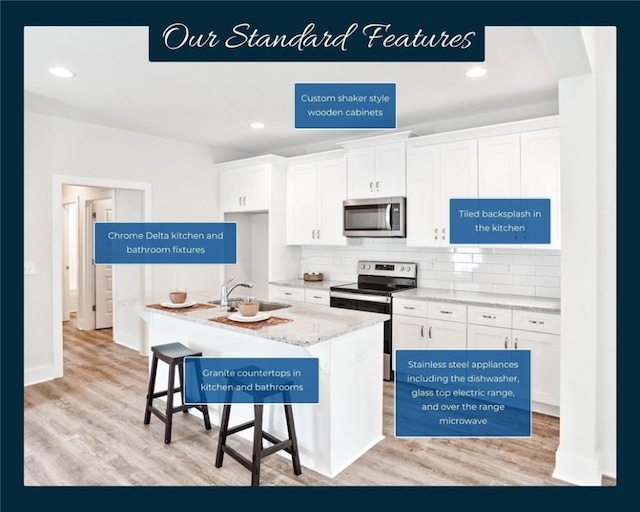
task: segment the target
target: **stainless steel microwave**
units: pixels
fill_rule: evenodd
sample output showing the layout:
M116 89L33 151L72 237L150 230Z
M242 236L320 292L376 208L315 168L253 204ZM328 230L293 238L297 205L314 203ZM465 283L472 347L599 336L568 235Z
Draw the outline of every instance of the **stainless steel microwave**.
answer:
M383 237L406 238L406 197L391 197L389 198L354 199L343 201L343 233L345 237Z

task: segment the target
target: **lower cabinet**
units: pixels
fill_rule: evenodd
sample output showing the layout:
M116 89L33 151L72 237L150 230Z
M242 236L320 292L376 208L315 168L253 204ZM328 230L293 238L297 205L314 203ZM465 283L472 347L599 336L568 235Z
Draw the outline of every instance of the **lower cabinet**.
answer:
M276 301L307 303L328 306L330 305L330 297L329 290L309 288L301 288L289 286L270 285L270 299Z

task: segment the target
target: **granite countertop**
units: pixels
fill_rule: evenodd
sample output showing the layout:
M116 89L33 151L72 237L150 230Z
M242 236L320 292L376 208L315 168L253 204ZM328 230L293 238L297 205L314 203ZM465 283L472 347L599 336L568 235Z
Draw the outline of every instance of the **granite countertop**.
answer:
M457 291L423 288L417 288L400 292L394 294L395 298L426 301L430 300L453 303L460 303L468 305L505 308L540 312L545 313L560 313L560 299L533 297L514 295L481 293L477 292Z
M161 310L147 307L147 305L163 303L167 298L156 298L124 301L123 305L145 315L150 313L202 324L219 329L233 331L251 336L273 340L298 346L306 347L383 322L389 319L388 315L335 308L320 305L302 304L296 304L289 307L268 312L275 317L291 319L292 321L255 330L248 329L241 326L224 324L210 321L210 319L229 315L228 311L222 311L219 306L187 312L183 310ZM198 295L190 292L188 299L201 303L206 303L213 295Z
M273 281L268 283L271 285L296 287L320 290L329 290L333 286L348 284L350 282L342 281L334 281L330 280L316 281L305 281L302 279L289 279L291 280Z

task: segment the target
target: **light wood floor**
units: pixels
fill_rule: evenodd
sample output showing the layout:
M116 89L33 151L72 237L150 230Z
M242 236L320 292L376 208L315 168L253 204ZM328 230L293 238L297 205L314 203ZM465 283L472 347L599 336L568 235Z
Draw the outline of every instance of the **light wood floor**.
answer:
M175 414L171 445L163 444L163 424L154 417L148 426L142 425L148 361L136 352L113 343L111 330L84 332L76 330L73 319L64 326L64 378L27 387L24 392L25 448L24 480L26 485L167 485L176 486L249 485L250 473L230 458L225 458L224 468L215 469L214 457L218 428L206 432L200 420L191 415ZM396 439L393 435L393 386L385 382L384 433L387 437L333 480L304 468L301 477L294 476L288 459L275 455L263 460L261 485L297 486L302 485L396 486L503 485L565 485L551 477L558 440L558 419L534 413L533 436L529 439ZM250 454L250 442L235 437L228 444Z

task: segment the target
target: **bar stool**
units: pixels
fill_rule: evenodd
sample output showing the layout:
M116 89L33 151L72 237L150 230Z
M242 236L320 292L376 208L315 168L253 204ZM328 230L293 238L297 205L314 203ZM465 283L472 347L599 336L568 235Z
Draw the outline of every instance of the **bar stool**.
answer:
M222 467L225 453L240 463L252 473L251 486L259 486L261 463L262 459L280 450L284 450L292 456L294 474L298 476L302 473L292 408L289 402L289 394L285 391L260 392L246 391L254 397L254 420L229 428L232 392L227 393L227 402L224 406L221 421L215 466L218 468ZM284 410L288 434L288 439L280 440L262 429L263 419L263 403L264 399L278 393L283 393ZM250 460L225 444L229 436L254 426L252 460ZM263 439L267 440L272 446L263 448ZM229 379L234 383L242 383L237 379ZM281 382L286 385L286 381Z
M171 443L172 420L173 414L181 411L186 414L190 408L195 408L203 414L205 427L207 431L211 429L210 419L207 405L185 405L183 396L184 382L184 357L202 356L201 352L195 351L177 342L152 347L153 356L149 381L144 421L145 425L150 424L151 412L165 423L165 444ZM168 387L166 391L154 392L157 372L158 360L161 360L169 365ZM153 406L153 399L167 396L165 413ZM175 407L173 405L174 393L181 392L182 405ZM176 366L178 369L180 386L175 389L175 372Z

